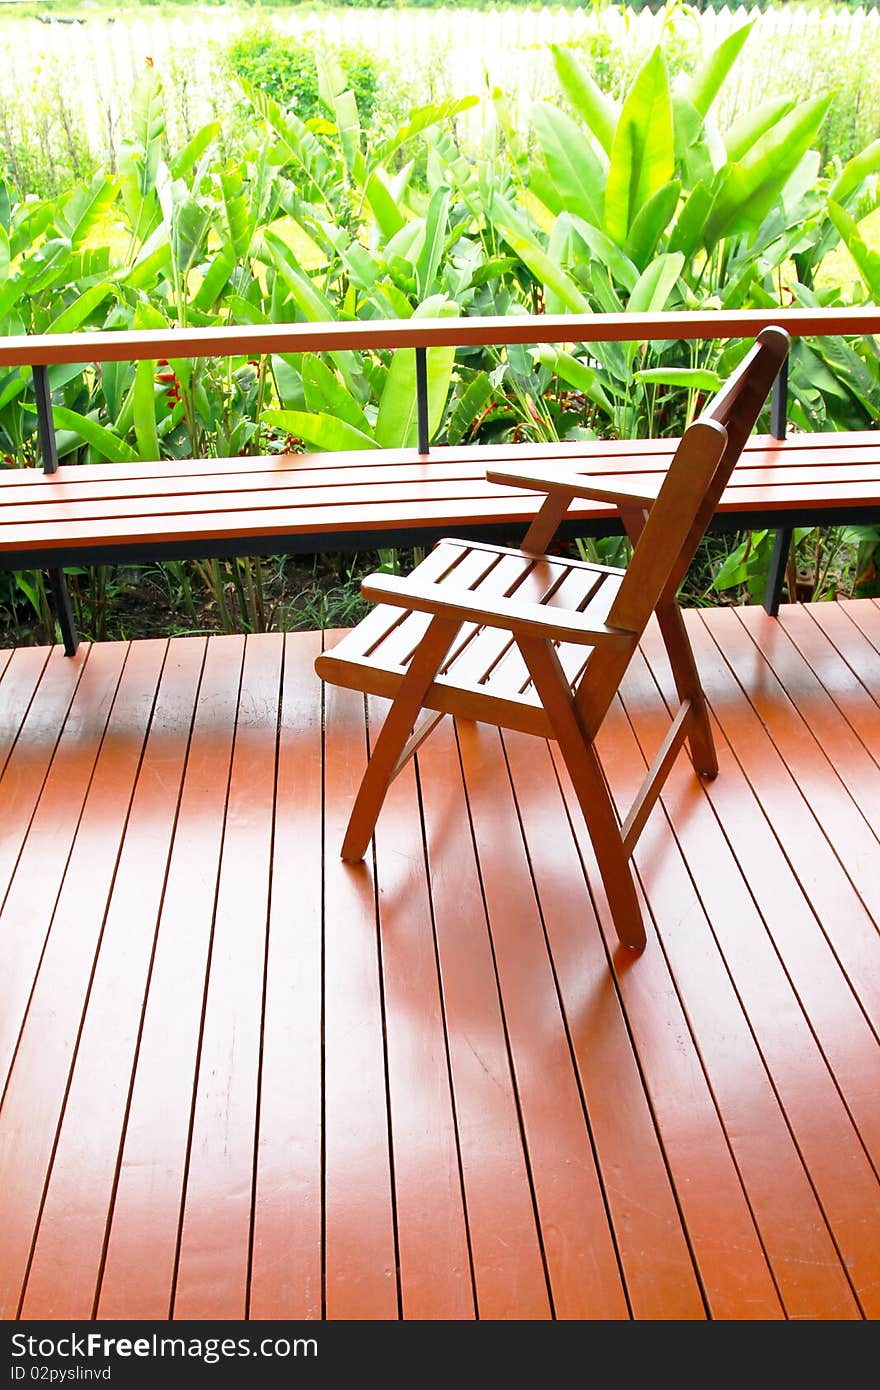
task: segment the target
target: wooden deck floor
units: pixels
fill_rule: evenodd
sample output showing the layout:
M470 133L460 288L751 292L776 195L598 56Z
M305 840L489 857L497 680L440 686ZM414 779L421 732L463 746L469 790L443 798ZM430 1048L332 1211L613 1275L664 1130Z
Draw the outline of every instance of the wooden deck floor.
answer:
M636 863L652 921L646 954L633 963L615 945L591 855L566 779L542 741L446 721L393 789L379 826L374 861L353 870L336 853L368 746L363 700L319 685L311 667L321 636L185 639L96 646L67 661L56 648L3 654L0 687L0 1309L4 1318L728 1318L875 1318L880 1310L880 842L880 606L869 601L783 610L777 624L755 609L687 615L719 732L721 776L703 788L682 756L640 843ZM662 736L670 678L650 633L601 738L614 793L626 802Z

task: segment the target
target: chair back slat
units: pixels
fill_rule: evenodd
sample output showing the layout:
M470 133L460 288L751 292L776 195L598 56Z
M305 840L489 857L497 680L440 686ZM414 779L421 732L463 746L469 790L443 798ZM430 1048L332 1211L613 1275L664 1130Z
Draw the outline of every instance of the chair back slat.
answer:
M699 417L684 434L637 543L617 598L609 613L608 622L641 633L662 596L676 593L715 511L741 453L755 425L789 347L789 336L782 328L765 328L750 351Z

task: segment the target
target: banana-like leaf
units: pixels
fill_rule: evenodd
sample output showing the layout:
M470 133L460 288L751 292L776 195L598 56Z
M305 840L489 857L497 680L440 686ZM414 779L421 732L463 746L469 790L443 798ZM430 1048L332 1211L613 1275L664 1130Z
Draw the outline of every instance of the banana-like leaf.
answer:
M870 144L862 151L849 160L828 190L828 198L839 204L843 204L868 176L880 170L880 138Z
M9 275L10 259L10 249L8 232L4 226L0 225L0 284L5 283Z
M666 305L675 287L684 265L684 256L680 253L667 253L656 258L641 275L631 295L627 305L628 312L649 314L662 312Z
M96 227L101 227L115 202L118 190L117 179L98 175L89 185L76 189L66 200L58 218L58 226L64 229L73 247L80 245Z
M715 193L704 183L700 182L693 187L682 207L668 242L668 250L682 252L688 260L702 242L705 224L714 201Z
M858 226L848 212L837 203L829 202L828 215L850 253L863 280L874 302L880 301L880 253L868 247L859 231Z
M602 408L610 412L613 408L596 371L571 353L548 344L532 349L532 356L542 365Z
M53 420L57 428L64 429L76 435L80 442L88 444L99 459L112 462L133 463L139 461L139 454L115 434L93 418L85 416L66 407L56 405L53 409Z
M634 220L626 244L626 252L640 270L645 268L656 250L658 242L668 226L678 206L681 187L679 180L674 180L657 191L643 206Z
M605 230L620 246L625 243L637 214L659 189L672 180L675 162L671 104L666 66L659 46L642 66L625 101L615 132L606 186L604 212Z
M683 86L684 94L702 116L706 116L727 76L743 47L754 25L753 20L728 34Z
M235 249L229 240L223 242L220 248L210 263L193 301L194 308L205 311L212 311L217 304L233 273L237 260Z
M131 93L130 110L130 121L133 137L144 154L142 192L145 193L154 186L159 165L162 158L165 132L165 122L162 81L158 69L151 66L138 79Z
M591 313L590 305L572 277L547 253L527 227L524 221L505 200L499 197L495 199L491 216L495 225L502 233L506 242L534 276L537 282L549 288L571 313Z
M335 95L333 104L336 116L337 126L345 166L351 178L359 185L364 181L364 161L361 149L361 125L356 101L353 91L349 90Z
M405 219L392 192L383 170L379 168L374 168L365 182L364 194L383 236L388 239L404 227Z
M222 130L222 123L218 121L211 121L202 127L182 149L171 159L170 164L171 173L174 178L182 178L194 167L206 152Z
M248 255L253 233L253 223L240 167L232 164L221 173L220 183L230 242L239 260L244 260Z
M794 108L796 99L782 96L772 98L746 111L732 123L724 133L723 140L729 163L735 162L743 158L759 139Z
M436 125L450 122L456 116L478 104L479 98L474 95L425 105L412 112L408 120L392 135L374 150L373 161L387 167L392 155L415 136Z
M339 451L372 449L378 447L377 441L338 417L321 412L314 413L293 410L271 409L261 413L261 423L277 427L321 450Z
M532 110L532 122L540 144L550 177L550 184L558 200L556 208L576 213L597 226L602 226L602 205L604 194L605 172L577 124L548 102L536 102Z
M409 349L399 349L394 353L381 394L375 430L376 441L383 447L413 447L418 439L416 400L415 353ZM442 419L448 394L455 354L455 348L428 348L427 355L428 435L433 437ZM457 315L459 306L436 295L419 305L412 317L449 317Z
M705 228L704 243L710 249L723 237L742 232L754 232L780 197L787 181L794 173L819 130L832 99L830 95L804 101L762 136L741 162L727 165L720 176L715 202Z
M48 329L49 332L58 333L74 332L86 322L95 309L107 299L114 289L112 284L106 282L92 287L77 295L73 302L54 319Z
M140 461L158 461L161 457L157 427L156 410L157 402L154 379L156 363L147 360L136 363L133 399L133 419Z
M371 425L356 399L339 380L322 359L314 354L304 354L300 369L306 405L311 412L329 414L345 422L365 435L371 436Z
M615 282L630 293L638 280L639 269L623 250L603 232L582 219L574 217L570 219L576 232L590 252L611 274Z
M563 90L573 108L590 129L607 155L611 155L615 131L620 113L617 104L600 89L590 74L571 49L553 44L551 50L556 71Z
M450 198L450 189L443 184L432 196L425 222L425 233L424 242L415 265L417 290L420 300L427 297L433 284L440 261L447 233Z
M456 401L449 417L446 434L448 443L452 445L460 444L471 430L475 422L481 418L492 400L494 393L494 388L487 373L477 372L469 382Z
M721 376L716 372L706 369L663 367L637 370L633 375L636 380L643 383L652 383L692 390L709 391L714 392L720 389L722 382Z

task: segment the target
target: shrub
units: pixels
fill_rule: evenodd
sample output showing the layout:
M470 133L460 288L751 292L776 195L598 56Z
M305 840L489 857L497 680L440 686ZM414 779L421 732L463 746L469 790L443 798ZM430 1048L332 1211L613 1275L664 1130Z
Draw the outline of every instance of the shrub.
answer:
M284 108L293 109L302 121L326 114L319 92L319 82L316 64L316 40L301 40L262 27L241 34L226 50L226 60L231 72L269 95ZM346 47L327 50L346 74L347 84L354 92L362 124L368 128L373 122L380 85L380 72L375 60L364 48Z

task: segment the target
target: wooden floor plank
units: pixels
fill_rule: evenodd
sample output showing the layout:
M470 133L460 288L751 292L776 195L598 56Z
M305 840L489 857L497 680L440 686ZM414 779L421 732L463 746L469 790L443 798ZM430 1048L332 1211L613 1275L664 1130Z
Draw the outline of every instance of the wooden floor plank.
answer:
M785 1316L779 1294L731 1146L699 1050L665 957L652 934L645 952L636 960L618 942L587 830L565 767L557 758L557 770L592 891L650 1101L679 1200L710 1313L715 1318L727 1320L774 1320Z
M71 1079L27 1283L22 1316L36 1319L89 1318L93 1311L157 923L205 645L204 639L176 639L169 645L112 890ZM106 809L106 832L109 838L120 821L117 809L111 802Z
M51 649L47 660L45 650L25 649L19 651L5 674L2 699L4 736L8 743L8 753L0 786L4 813L0 820L0 891L4 900L19 856L29 834L32 817L90 650L87 644L82 643L75 657L66 660L61 647Z
M127 657L88 791L28 1006L13 1071L3 1101L5 1143L0 1151L0 1186L10 1204L0 1254L0 1306L7 1309L19 1302L76 1046L116 866L167 643L152 640L116 654L119 659Z
M470 1246L479 1317L492 1320L512 1318L544 1319L551 1312L527 1162L522 1145L517 1095L514 1086L492 952L452 721L445 719L417 754L430 870L431 895L442 984L444 1013L449 1047Z
M781 627L768 627L746 615L758 610L744 610L741 617L728 608L712 619L712 634L736 676L747 683L754 708L771 733L778 750L821 823L833 828L834 845L838 858L875 923L880 927L880 876L875 872L880 843L865 816L880 818L880 771L867 755L802 661L798 660ZM791 680L790 692L774 677L773 661L783 662ZM764 643L766 650L741 639L744 626ZM845 782L836 774L842 758L848 770ZM788 717L791 706L802 716L800 720Z
M797 783L775 746L770 733L749 701L741 699L741 689L698 613L694 613L689 630L703 686L732 750L759 801L831 947L875 1031L880 1032L880 981L876 968L876 928Z
M322 1004L322 687L315 677L313 662L321 649L321 633L286 637L280 721L266 980L249 1317L260 1319L320 1318L322 1313L322 1096L321 1092Z
M521 836L498 732L464 722L460 727L460 748L509 1035L555 1312L561 1318L619 1318L629 1316L623 1281L577 1083L531 879L521 851Z
M171 1309L208 956L215 903L244 640L240 637L210 638L198 698L184 784L159 921L157 941L121 1155L120 1169L111 1207L108 1239L97 1308L98 1318L168 1318Z
M845 1253L846 1266L862 1310L874 1316L880 1309L880 1185L798 998L775 951L740 868L687 757L680 757L666 781L663 803L736 991L796 1144L838 1249ZM668 712L650 698L655 687L643 661L638 656L624 684L624 702L645 756L651 756L668 726Z
M0 916L0 977L3 981L3 1010L0 1016L0 1095L5 1087L21 1027L70 856L94 768L128 650L126 642L98 646L87 663L65 720L64 727L20 856ZM74 680L77 672L71 671L66 680Z
M392 1319L399 1316L396 1237L392 1190L392 1176L374 884L371 864L347 865L338 858L352 803L366 764L366 729L363 697L336 687L326 688L325 726L328 754L325 765L324 1043L325 1047L325 1312L332 1319Z
M880 766L880 656L838 603L821 603L809 607L786 605L780 612L780 623L875 762Z
M582 867L553 769L549 748L544 741L511 732L504 740L526 842L534 847L530 857L539 901L566 1010L568 1028L604 1183L633 1314L636 1318L705 1318L704 1302L642 1080L592 904L583 889Z
M706 924L704 908L660 809L654 807L634 856L680 994L687 1002L687 1012L783 1301L790 1317L812 1318L830 1309L834 1318L859 1317L858 1307L749 1025ZM624 813L637 793L647 767L619 704L614 705L600 733L598 744L620 812Z
M268 914L277 736L283 642L278 634L260 634L247 637L236 721L225 830L212 938L207 993L200 1051L173 1312L176 1319L241 1319L247 1311L254 1156Z
M880 1154L880 1052L875 1035L834 955L821 924L777 840L774 827L734 755L723 729L714 721L714 732L720 771L714 782L702 784L735 856L783 966L805 1010L810 1023L876 1168ZM642 640L642 651L670 711L677 705L677 697L658 629L652 625Z
M0 658L0 742L0 778L5 770L8 759L17 739L34 695L38 688L47 661L52 649L32 647L3 652Z
M475 1317L475 1298L468 1250L459 1159L431 915L431 906L414 766L411 762L391 786L375 836L376 863L396 1212L399 1253L402 1315L406 1318L466 1319ZM368 701L370 740L373 745L386 715L387 701Z

